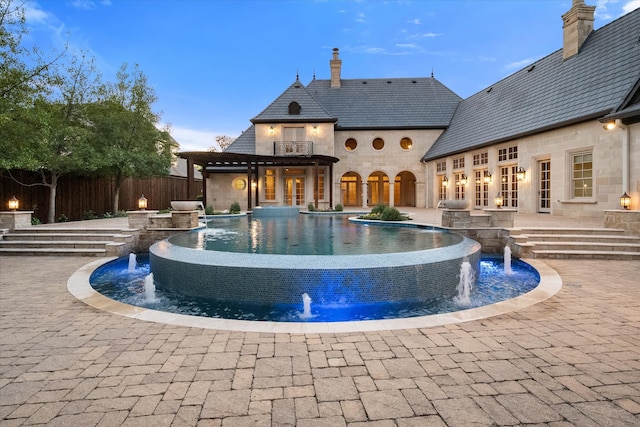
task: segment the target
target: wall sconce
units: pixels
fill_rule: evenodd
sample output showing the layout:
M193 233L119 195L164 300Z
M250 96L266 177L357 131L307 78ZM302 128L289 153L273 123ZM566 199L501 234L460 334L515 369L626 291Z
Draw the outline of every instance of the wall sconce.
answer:
M140 210L144 210L147 208L148 202L144 195L142 193L142 195L138 200L138 207Z
M522 167L518 167L516 174L516 177L518 181L524 181L524 180L526 176L526 170Z
M626 210L630 209L630 203L631 199L629 195L628 195L626 191L620 198L620 204L623 209Z
M485 184L489 184L492 183L492 175L489 171L485 171L484 173L484 177L483 179Z
M442 186L447 187L448 187L449 183L447 176L444 176L442 179Z
M466 175L464 174L462 174L460 181L459 180L460 185L465 186L467 185L468 181L468 179Z
M607 130L608 131L614 130L616 127L616 126L615 122L611 121L613 122L607 122L607 123L603 125L603 129Z
M233 182L232 187L238 190L244 190L246 187L246 181L243 179L237 179Z
M251 186L254 191L257 187L257 181L256 183L255 181L251 183Z
M7 205L8 205L8 209L15 211L19 208L19 202L15 195L10 199L9 198Z
M318 135L319 131L317 126L315 124L312 129L313 136L314 135Z
M275 131L273 126L270 126L269 131L268 129L268 134L270 135L274 135Z
M503 205L504 201L503 197L501 193L498 193L494 200L496 206L499 210Z

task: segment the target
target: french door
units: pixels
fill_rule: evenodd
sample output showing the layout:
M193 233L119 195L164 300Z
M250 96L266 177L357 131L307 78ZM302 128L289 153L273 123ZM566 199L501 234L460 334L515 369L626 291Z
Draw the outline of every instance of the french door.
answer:
M550 160L542 160L538 162L538 213L551 213L551 164Z
M303 206L305 198L304 192L305 186L305 176L285 176L285 194L286 202L285 200L287 206Z

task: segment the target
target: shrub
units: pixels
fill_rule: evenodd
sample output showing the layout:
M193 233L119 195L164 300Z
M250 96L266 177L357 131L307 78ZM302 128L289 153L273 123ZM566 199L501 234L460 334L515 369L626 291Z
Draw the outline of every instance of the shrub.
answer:
M380 220L385 221L401 221L407 219L394 207L385 207L385 208L380 215Z
M112 216L117 217L127 217L127 214L125 210L119 210Z
M205 214L208 215L213 215L214 213L214 209L212 205L207 205L205 209Z
M242 211L238 202L233 202L230 207L229 209L229 213L232 214L238 214Z
M335 211L339 211L339 212L343 211L343 205L341 204L337 204L335 207Z
M90 220L97 219L97 217L95 213L91 210L90 210L83 212L83 220Z
M56 220L56 222L61 223L68 222L69 220L69 219L65 214L61 214Z
M102 218L106 219L113 218L113 214L112 216L111 212L105 212L102 217Z
M371 210L371 214L382 214L386 207L384 204L378 204Z
M41 224L41 221L36 217L32 217L31 220L31 224L33 225L37 225Z
M308 211L312 212L316 210L315 207L315 206L313 202L309 202L307 207Z

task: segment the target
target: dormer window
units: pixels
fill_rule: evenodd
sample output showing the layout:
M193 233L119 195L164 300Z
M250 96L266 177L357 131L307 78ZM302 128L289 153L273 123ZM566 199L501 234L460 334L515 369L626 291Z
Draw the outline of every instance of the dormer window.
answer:
M298 115L300 114L301 108L300 104L294 101L290 103L288 107L288 111L289 115Z

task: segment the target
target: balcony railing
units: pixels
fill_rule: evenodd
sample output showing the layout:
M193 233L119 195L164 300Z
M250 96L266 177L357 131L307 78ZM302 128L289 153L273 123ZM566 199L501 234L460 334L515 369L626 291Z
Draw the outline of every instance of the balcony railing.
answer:
M313 155L313 141L274 141L274 156L309 156Z

